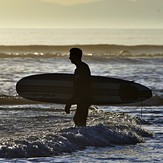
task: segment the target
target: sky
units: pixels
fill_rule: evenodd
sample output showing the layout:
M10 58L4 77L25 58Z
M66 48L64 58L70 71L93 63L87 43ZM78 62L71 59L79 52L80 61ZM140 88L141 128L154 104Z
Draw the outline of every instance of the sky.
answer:
M163 28L163 0L0 0L0 28Z

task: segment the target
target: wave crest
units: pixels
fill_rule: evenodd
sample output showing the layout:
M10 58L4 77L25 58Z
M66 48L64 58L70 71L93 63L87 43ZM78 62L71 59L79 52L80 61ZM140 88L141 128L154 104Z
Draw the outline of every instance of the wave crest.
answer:
M104 45L97 44L99 45L77 45L57 46L38 45L18 46L0 46L0 57L60 57L67 56L69 53L69 49L73 48L71 47L76 47L81 48L86 56L94 56L113 57L163 57L163 46L151 45L141 45L133 46L113 45Z

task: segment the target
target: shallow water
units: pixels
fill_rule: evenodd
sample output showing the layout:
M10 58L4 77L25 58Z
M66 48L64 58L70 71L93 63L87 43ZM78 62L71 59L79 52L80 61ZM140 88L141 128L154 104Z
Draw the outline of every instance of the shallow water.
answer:
M78 128L73 128L72 117L73 114L66 116L64 112L60 109L56 110L47 108L47 109L34 110L34 107L21 109L17 106L16 108L8 109L4 111L5 108L1 108L1 126L4 126L1 129L1 152L0 150L1 157L6 157L10 158L17 157L26 157L49 156L67 153L69 153L86 148L88 146L97 147L101 147L130 144L134 144L139 143L144 141L143 137L151 137L152 133L140 128L140 124L144 122L127 114L121 113L116 113L99 111L92 108L89 112L88 127ZM36 153L31 153L32 150Z
M74 114L67 116L62 112L62 106L58 106L58 110L54 111L52 106L45 105L45 109L42 105L31 105L31 107L27 106L18 106L5 110L1 106L1 127L3 123L10 125L10 128L5 125L7 129L4 129L7 135L9 134L13 136L7 136L1 137L1 141L6 142L10 144L10 150L8 157L13 157L20 156L21 146L25 146L28 141L30 150L35 150L35 158L1 159L2 161L15 162L13 161L22 162L82 162L86 161L89 162L114 162L112 161L121 162L155 162L163 160L162 143L162 131L163 127L162 122L162 107L139 107L133 106L115 107L117 106L103 108L105 112L91 108L88 120L88 128L76 128L68 127L73 125L70 117ZM45 144L49 147L55 146L61 153L62 149L65 152L58 154L53 150L55 156L47 157L37 157L38 153L37 154L38 149L42 150L38 154L46 154L42 152L44 148L40 145L41 143ZM122 145L118 143L127 141L128 145ZM16 146L19 150L19 155L14 149ZM91 145L86 144L88 139ZM71 142L71 147L66 141ZM36 144L37 142L38 148L34 148ZM10 124L9 122L7 117L10 117ZM143 115L140 114L141 108ZM3 117L5 120L2 124ZM13 148L11 148L12 144L14 144ZM1 150L1 158L2 156L2 148ZM139 134L136 137L135 133ZM14 145L19 144L19 147ZM121 136L121 141L119 142L120 138ZM122 112L124 113L117 113Z

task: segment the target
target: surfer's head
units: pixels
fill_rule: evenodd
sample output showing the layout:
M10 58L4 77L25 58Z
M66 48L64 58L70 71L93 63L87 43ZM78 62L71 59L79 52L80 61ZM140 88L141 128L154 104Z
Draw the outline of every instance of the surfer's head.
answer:
M74 48L70 49L70 54L69 59L70 59L72 63L77 64L75 63L81 62L82 54L82 50L78 48Z

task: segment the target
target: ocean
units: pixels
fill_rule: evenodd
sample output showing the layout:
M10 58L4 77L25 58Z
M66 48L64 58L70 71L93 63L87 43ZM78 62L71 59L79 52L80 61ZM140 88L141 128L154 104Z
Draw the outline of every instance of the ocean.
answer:
M118 162L122 163L135 162L163 162L163 63L163 29L0 29L0 129L0 162L63 162ZM72 106L70 115L64 114L64 105L45 103L40 103L24 99L18 96L15 88L17 81L26 76L44 73L73 73L75 68L70 62L68 54L71 47L79 47L84 51L83 59L90 67L92 75L106 76L111 77L134 81L150 88L153 93L153 97L140 103L109 106L90 106L87 127L78 127L74 128L72 119L76 106Z

